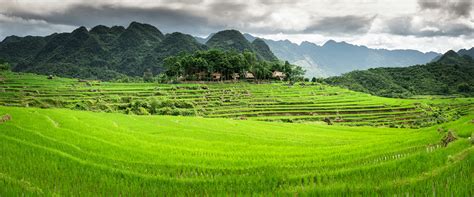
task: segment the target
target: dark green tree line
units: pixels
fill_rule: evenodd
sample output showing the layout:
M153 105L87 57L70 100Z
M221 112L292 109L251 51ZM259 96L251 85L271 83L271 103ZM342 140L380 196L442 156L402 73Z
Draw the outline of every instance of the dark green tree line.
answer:
M165 74L168 77L172 79L191 80L211 80L212 73L220 73L222 80L228 80L232 79L232 75L238 73L241 79L245 77L245 73L252 73L255 79L260 80L267 80L272 79L272 72L277 71L282 72L286 75L283 79L293 81L302 80L305 71L299 66L293 65L288 62L258 60L258 59L255 53L248 51L241 53L234 51L226 51L215 49L212 50L198 51L192 54L186 53L182 53L176 56L170 56L164 60Z

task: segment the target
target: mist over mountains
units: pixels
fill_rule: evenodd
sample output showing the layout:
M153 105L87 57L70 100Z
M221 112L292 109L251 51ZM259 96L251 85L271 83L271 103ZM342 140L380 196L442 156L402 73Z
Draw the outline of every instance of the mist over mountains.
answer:
M344 42L337 42L333 40L329 40L323 45L319 45L305 41L300 44L293 43L288 40L279 41L264 39L272 51L278 58L287 60L306 69L306 76L310 77L314 76L319 77L325 77L338 75L355 70L361 70L378 67L396 67L409 66L417 64L423 64L431 61L441 54L433 52L424 53L416 50L398 50L376 49L351 44ZM249 34L245 34L246 38L251 41L257 38Z

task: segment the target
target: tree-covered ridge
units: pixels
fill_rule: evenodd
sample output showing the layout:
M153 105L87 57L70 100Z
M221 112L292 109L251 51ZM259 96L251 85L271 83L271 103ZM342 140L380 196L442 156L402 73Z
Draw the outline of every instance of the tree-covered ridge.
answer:
M212 49L205 51L197 51L193 54L187 53L180 53L180 55L167 57L164 62L165 74L168 80L227 80L250 79L260 80L275 79L287 80L291 81L298 80L302 80L304 74L304 70L298 66L290 64L286 61L285 62L275 61L269 61L258 59L256 53L246 50L244 52L240 53L234 50L230 50L226 51L218 49Z
M268 46L263 40L259 39L255 40L251 43L246 39L242 33L236 30L225 30L215 33L206 43L206 45L211 48L219 49L227 51L231 50L235 50L239 52L251 51L256 53L258 59L262 60L273 61L277 60L276 56L273 54Z
M344 87L358 91L370 93L376 95L390 97L408 97L414 95L438 95L459 94L474 95L474 60L468 56L461 56L453 51L449 51L441 57L438 61L422 65L418 65L402 68L377 68L360 71L355 71L344 74L341 76L328 78L325 80L327 83Z
M278 60L278 59L272 52L267 44L261 39L258 38L253 41L252 40L252 45L255 51L256 51L259 58L259 59L268 60Z
M196 41L192 36L177 32L165 35L158 29L152 25L133 22L126 28L121 26L108 27L100 24L89 31L86 27L81 27L70 33L57 33L44 37L30 36L24 37L10 36L0 43L0 58L12 64L12 71L28 72L69 77L109 80L128 77L141 77L146 72L156 75L164 71L163 65L164 59L169 56L177 55L182 52L191 53L200 50L205 50L209 47ZM237 45L231 45L225 50L236 50L242 52L246 49L256 53L258 58L262 60L276 60L275 56L269 51L268 46L262 46L262 42L255 47L244 39L246 43L244 49ZM212 46L223 45L219 43L219 39L215 38ZM234 30L234 34L241 35L240 32Z

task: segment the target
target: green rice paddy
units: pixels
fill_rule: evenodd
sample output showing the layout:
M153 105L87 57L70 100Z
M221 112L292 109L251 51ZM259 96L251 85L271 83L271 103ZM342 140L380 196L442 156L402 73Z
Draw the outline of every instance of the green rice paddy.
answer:
M0 116L8 114L12 118L0 124L0 196L38 195L43 196L61 195L66 196L243 196L255 195L272 196L339 196L343 195L466 196L474 196L474 151L471 137L474 130L473 100L469 98L447 98L397 99L381 98L321 84L298 84L291 86L279 83L267 84L191 84L97 83L58 78L51 80L39 75L3 73L0 79ZM174 102L170 110L195 112L177 116L161 115L135 115L125 108L134 101ZM449 129L456 134L457 140L444 147L439 143ZM328 125L321 120L328 117L335 125Z

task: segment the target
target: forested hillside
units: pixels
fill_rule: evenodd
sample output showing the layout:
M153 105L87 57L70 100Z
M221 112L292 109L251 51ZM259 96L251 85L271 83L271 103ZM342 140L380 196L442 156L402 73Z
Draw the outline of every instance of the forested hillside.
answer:
M279 59L272 53L272 52L267 44L263 40L259 39L254 40L251 42L245 38L243 34L236 30L224 30L213 34L210 38L206 43L208 47L217 49L221 49L225 51L229 51L233 50L241 53L247 51L256 53L259 60L275 61Z
M236 30L221 31L210 39L208 45L197 42L194 37L177 32L165 35L153 25L132 22L127 28L120 26L107 27L102 25L97 26L89 30L84 27L79 28L70 33L56 33L45 37L29 36L25 37L9 36L0 43L0 58L10 63L14 71L27 72L68 77L109 80L113 79L124 78L128 76L137 77L143 76L145 72L156 75L164 71L163 62L166 57L177 55L183 52L190 53L200 50L206 50L210 48L216 48L226 50L234 50L239 52L248 51L255 53L258 59L272 61L277 60L264 42L258 42L250 43Z
M453 51L449 51L441 57L437 61L423 65L418 65L402 68L377 68L360 71L355 71L347 73L337 77L333 77L325 79L327 83L344 87L354 90L369 93L376 95L390 97L408 97L414 95L440 95L457 94L474 95L474 62L472 58L466 55L462 56Z

